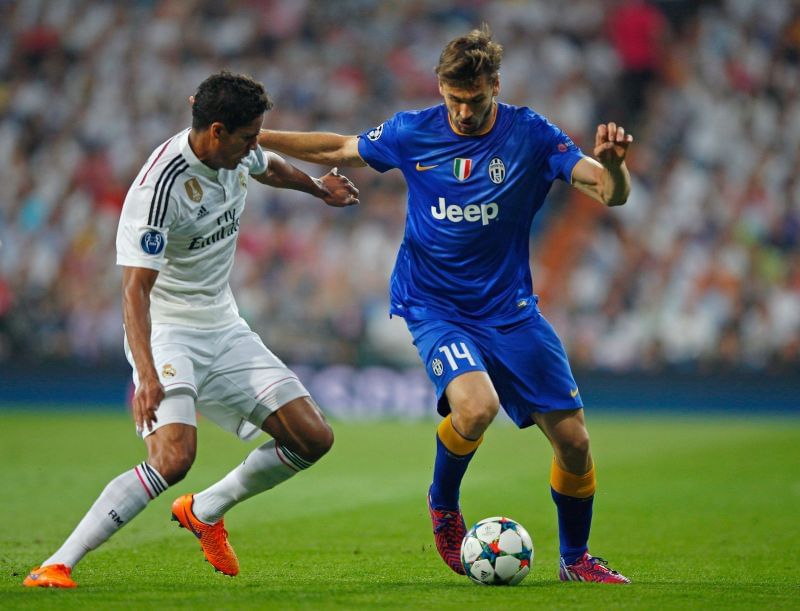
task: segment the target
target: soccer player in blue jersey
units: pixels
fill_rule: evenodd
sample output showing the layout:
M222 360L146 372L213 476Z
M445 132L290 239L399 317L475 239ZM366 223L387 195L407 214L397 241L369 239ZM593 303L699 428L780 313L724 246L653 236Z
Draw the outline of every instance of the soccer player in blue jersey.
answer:
M376 128L358 135L261 131L260 145L307 161L344 166L369 166L381 172L397 167L403 174L408 186L406 230L391 279L391 314L404 317L439 398L438 410L444 417L437 429L433 482L427 495L437 549L452 571L464 573L458 553L466 528L459 506L459 488L469 463L501 406L521 429L536 424L554 447L550 484L558 515L561 560L560 580L629 583L628 579L587 552L595 485L595 472L580 394L559 337L538 309L529 266L530 225L555 179L561 179L609 207L624 204L630 191L630 177L624 162L632 137L614 122L597 126L593 158L583 154L566 134L532 109L499 103L501 50L486 26L451 41L442 51L436 71L444 103L419 111L400 112Z

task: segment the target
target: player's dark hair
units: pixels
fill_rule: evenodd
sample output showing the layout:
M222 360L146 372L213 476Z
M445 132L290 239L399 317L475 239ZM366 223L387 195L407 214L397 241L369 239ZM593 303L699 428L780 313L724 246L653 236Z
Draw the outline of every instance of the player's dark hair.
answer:
M442 52L435 71L441 81L446 84L459 87L468 87L474 85L484 74L492 84L497 80L503 53L503 47L498 43L493 41L489 26L485 23L479 28L472 31L449 42Z
M252 122L260 115L271 109L273 104L262 84L245 75L234 74L227 71L222 71L207 78L200 84L194 96L194 103L192 109L192 127L196 129L206 129L214 122L222 122L229 133Z

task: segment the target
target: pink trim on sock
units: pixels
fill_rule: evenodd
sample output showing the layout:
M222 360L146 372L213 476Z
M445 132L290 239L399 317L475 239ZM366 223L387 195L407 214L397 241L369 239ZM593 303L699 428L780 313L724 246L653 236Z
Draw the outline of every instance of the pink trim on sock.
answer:
M139 471L139 467L137 465L134 470L141 484L145 490L151 501L155 498L151 493L142 476Z

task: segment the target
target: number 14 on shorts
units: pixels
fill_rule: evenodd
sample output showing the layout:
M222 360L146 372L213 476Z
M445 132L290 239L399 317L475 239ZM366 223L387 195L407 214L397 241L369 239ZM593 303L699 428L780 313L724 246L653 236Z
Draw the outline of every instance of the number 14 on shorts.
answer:
M466 360L471 366L475 366L475 362L468 348L464 342L453 342L452 344L439 347L438 352L444 354L446 358L451 370L456 372L459 368L457 360Z

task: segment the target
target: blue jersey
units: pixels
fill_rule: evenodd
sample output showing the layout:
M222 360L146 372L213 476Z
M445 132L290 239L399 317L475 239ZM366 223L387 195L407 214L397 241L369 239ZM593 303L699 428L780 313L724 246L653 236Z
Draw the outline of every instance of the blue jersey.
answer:
M529 238L532 221L556 177L570 182L572 170L583 155L566 134L531 109L499 103L495 124L486 135L460 136L451 129L445 104L419 111L400 112L380 126L360 135L358 146L361 158L378 171L400 168L408 186L406 229L390 282L391 313L412 320L438 319L503 325L518 321L535 308L529 260Z

